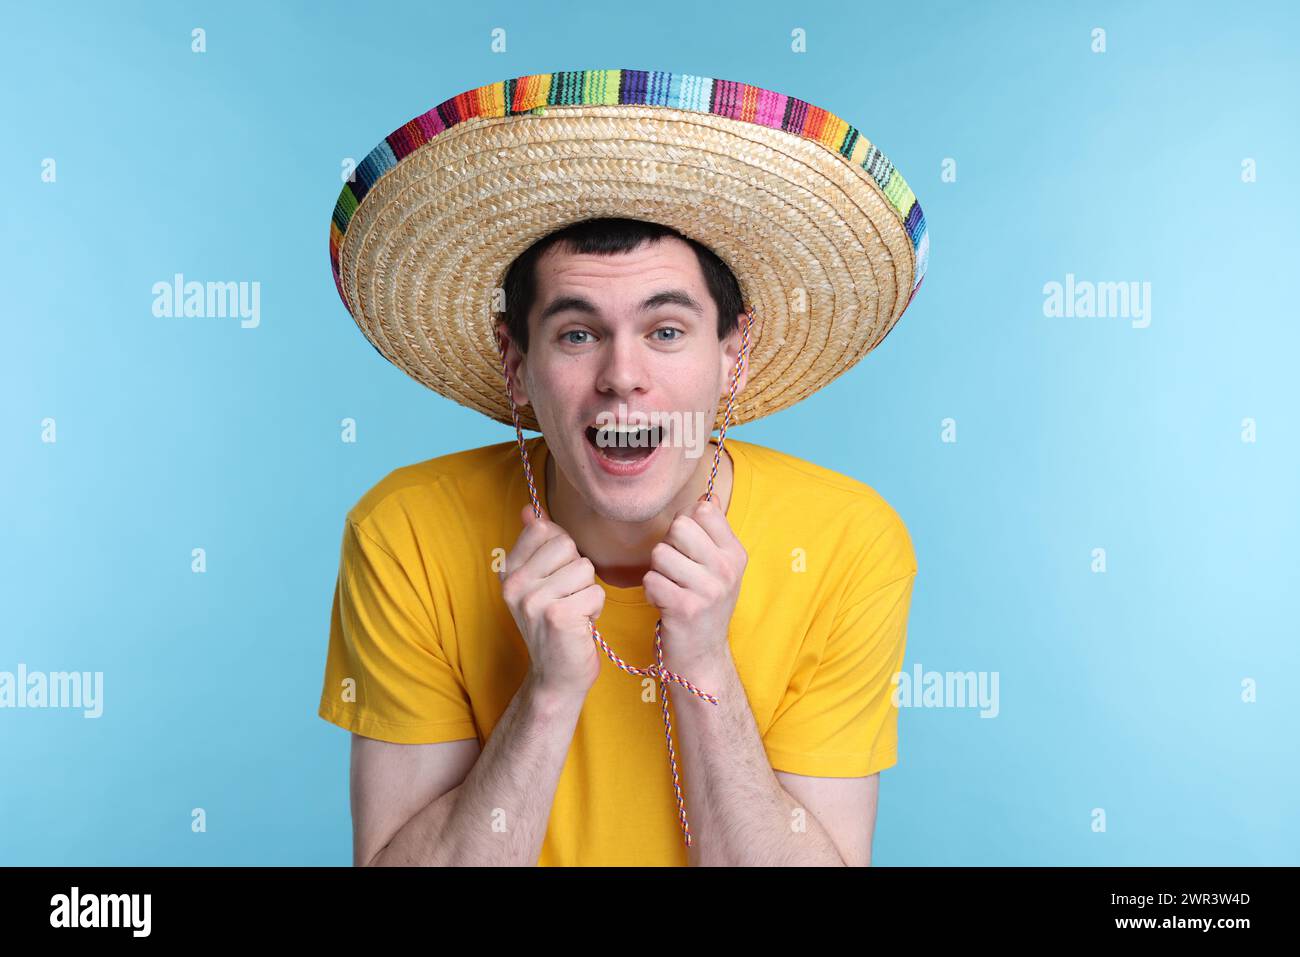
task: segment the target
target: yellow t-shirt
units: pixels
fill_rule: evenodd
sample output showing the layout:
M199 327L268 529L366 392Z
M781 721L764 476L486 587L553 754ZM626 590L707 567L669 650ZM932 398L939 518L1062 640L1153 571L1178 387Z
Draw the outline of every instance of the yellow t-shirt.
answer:
M455 453L396 469L371 488L349 512L345 524L319 716L363 736L399 743L431 743L475 737L484 745L526 675L529 660L525 644L503 599L497 572L522 529L519 515L528 498L517 442L512 441ZM917 567L909 534L895 511L874 490L859 481L769 448L729 438L725 446L735 465L727 518L749 557L729 634L730 649L773 769L804 775L836 777L868 776L897 762L897 708L892 702L892 677L903 669L907 615ZM655 679L623 673L601 652L602 671L585 702L557 788L539 865L687 865ZM614 587L600 581L608 596L596 627L618 655L639 668L653 663L656 609L645 601L643 587ZM545 503L546 446L541 436L526 440L540 502ZM689 813L691 790L679 756L678 767ZM669 706L685 690L674 684Z

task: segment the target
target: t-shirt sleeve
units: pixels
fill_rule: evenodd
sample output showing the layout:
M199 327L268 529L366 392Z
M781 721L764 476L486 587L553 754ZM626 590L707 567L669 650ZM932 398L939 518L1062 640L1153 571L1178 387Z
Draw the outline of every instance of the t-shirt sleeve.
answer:
M363 736L396 743L436 743L478 736L469 699L459 675L445 654L430 610L411 576L410 570L349 516L345 525L332 610L326 669L318 713L325 720Z
M897 708L893 700L894 676L902 670L910 605L917 567L910 538L900 519L895 518L865 551L834 613L822 654L805 686L786 696L763 740L773 769L809 776L840 777L868 776L897 763Z

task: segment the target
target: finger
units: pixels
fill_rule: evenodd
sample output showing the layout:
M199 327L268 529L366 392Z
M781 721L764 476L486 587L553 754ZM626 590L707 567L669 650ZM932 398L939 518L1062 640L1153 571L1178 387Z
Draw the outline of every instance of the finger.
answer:
M541 544L525 562L518 567L518 571L526 582L540 581L550 576L574 560L581 557L571 538L561 532Z
M700 526L689 512L676 517L670 525L668 531L663 540L689 558L707 566L714 557L718 548L706 531Z
M517 540L506 559L506 573L525 564L543 544L564 533L562 529L555 523L548 521L545 517L539 518L534 515L530 506L525 506L521 513L521 519L524 527Z
M589 559L579 556L550 574L538 585L537 593L550 600L561 600L582 592L595 583L594 568Z
M531 501L524 505L521 511L521 519L525 525L538 521L551 521L545 507L539 502L538 507L540 514L535 513Z
M692 519L709 537L716 547L724 549L740 544L725 515L716 501L698 503L687 513Z
M645 574L642 581L647 599L651 604L661 609L670 606L680 600L684 590L670 579L652 569Z
M651 568L682 588L689 589L709 572L707 566L686 556L676 548L665 541L662 549L657 545L651 554Z
M575 613L583 615L594 620L598 619L603 609L606 595L604 589L598 584L593 584L561 600L570 605Z
M540 508L540 514L535 513L531 504L525 504L522 508L520 513L521 521L525 531L531 528L537 527L553 534L556 530L565 531L562 527L550 517L544 508Z
M516 568L524 562L544 539L533 527L537 524L537 518L530 505L526 505L521 509L520 516L522 530L514 545L506 555L502 568L498 570L498 577L502 581Z

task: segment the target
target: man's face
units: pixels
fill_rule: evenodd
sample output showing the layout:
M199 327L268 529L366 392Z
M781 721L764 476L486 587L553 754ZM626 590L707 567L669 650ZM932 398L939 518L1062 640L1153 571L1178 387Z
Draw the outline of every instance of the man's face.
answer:
M737 332L721 343L717 336L717 311L693 248L673 236L615 255L575 254L561 244L550 247L537 263L535 299L529 317L529 349L513 377L516 403L531 404L555 462L591 509L610 521L645 523L664 512L701 467L720 396L724 395L741 341ZM658 446L603 448L614 436L596 433L597 425L663 426ZM619 443L627 446L648 437L645 433Z

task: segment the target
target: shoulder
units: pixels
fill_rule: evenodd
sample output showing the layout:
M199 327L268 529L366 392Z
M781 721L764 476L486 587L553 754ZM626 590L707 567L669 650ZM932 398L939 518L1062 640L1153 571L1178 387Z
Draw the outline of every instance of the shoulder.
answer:
M467 531L469 519L480 517L503 499L505 489L512 476L511 466L518 468L518 445L512 441L449 453L393 469L367 489L347 512L347 521L390 551L428 538L445 539L460 530Z
M840 554L857 556L860 569L865 562L878 575L901 577L918 569L911 535L901 515L875 488L858 478L769 447L747 442L737 442L740 454L745 455L752 474L751 507L767 521L830 539Z

